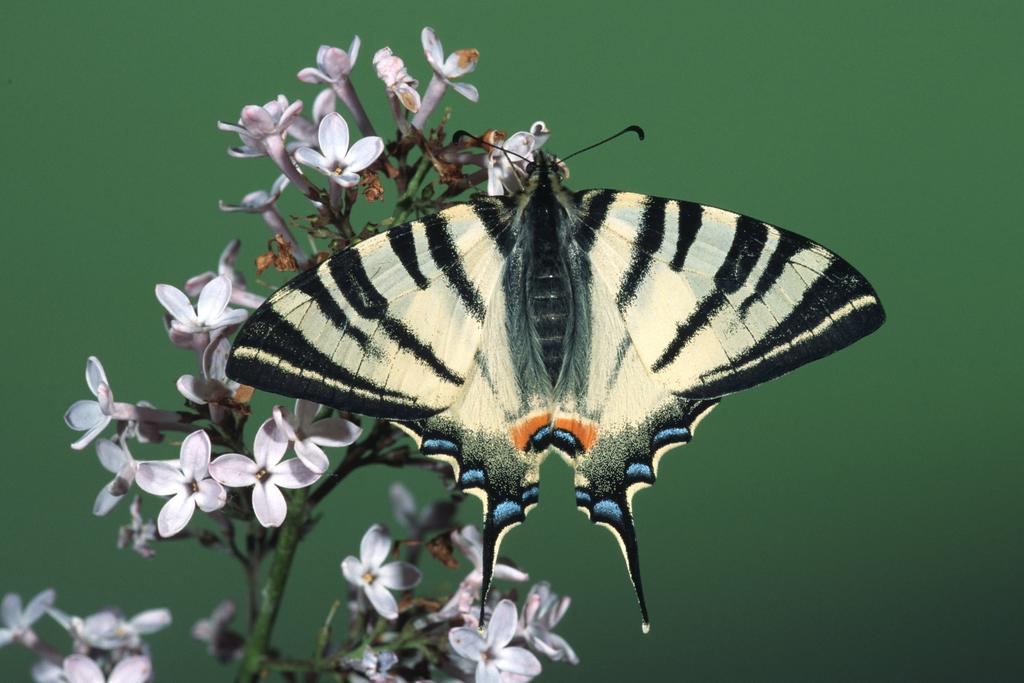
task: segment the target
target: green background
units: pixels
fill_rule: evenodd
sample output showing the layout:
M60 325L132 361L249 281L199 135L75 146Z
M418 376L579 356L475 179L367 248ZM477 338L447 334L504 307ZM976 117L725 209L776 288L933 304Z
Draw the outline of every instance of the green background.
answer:
M5 269L3 458L0 491L3 532L0 588L28 595L54 585L62 608L81 615L114 603L131 613L159 605L173 608L175 626L151 638L159 680L225 680L229 678L188 635L189 626L225 596L242 600L241 577L229 560L187 542L162 544L153 562L113 547L126 507L101 520L90 516L93 495L108 478L90 449L75 454L60 415L73 400L89 397L81 375L88 354L102 358L117 399L179 406L174 378L194 371L191 357L166 342L153 284L176 283L211 267L226 241L240 235L248 263L268 238L258 218L219 214L216 199L235 200L276 177L267 160L235 160L223 154L235 136L216 131L215 122L282 92L310 103L318 90L294 79L323 42L347 47L354 31L364 40L354 81L380 130L387 130L383 93L369 63L375 48L390 44L424 83L429 72L419 53L419 28L434 25L446 48L479 47L478 106L450 95L454 128L519 130L542 117L554 131L549 147L564 154L634 122L647 128L646 143L622 140L572 160L571 186L620 188L700 201L747 213L817 239L855 264L878 288L890 318L880 331L846 351L756 390L728 399L702 426L694 443L663 460L659 487L638 497L636 508L653 632L641 636L636 606L615 542L574 510L570 472L556 457L544 465L544 502L506 542L503 552L574 601L559 630L580 653L579 667L545 662L545 680L619 680L636 674L704 681L1020 680L1024 675L1024 460L1021 456L1020 261L1022 4L1018 2L686 3L672 10L655 3L439 3L428 11L400 3L250 2L233 4L8 2L0 26L2 249ZM414 488L421 501L443 493L437 478L420 472L364 470L335 491L322 524L300 551L277 634L290 653L304 655L330 601L345 591L338 564L374 520L392 524L385 488L396 476ZM33 657L13 646L0 651L0 679L24 680ZM167 444L133 448L139 459L174 457L177 449ZM430 585L449 589L461 575L438 569ZM475 522L476 502L462 511Z

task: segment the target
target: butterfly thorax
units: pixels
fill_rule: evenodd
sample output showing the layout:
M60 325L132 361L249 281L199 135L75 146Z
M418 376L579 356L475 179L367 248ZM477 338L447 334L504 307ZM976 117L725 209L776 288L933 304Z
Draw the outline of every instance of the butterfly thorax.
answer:
M507 292L509 297L508 326L513 345L518 347L516 360L527 395L546 396L554 400L567 384L573 384L573 359L585 356L584 349L577 348L586 338L580 331L579 312L587 310L583 304L587 293L578 284L582 281L574 270L576 261L570 229L575 208L574 196L564 188L548 157L538 153L537 161L523 192L516 196L517 208L518 238L506 272Z

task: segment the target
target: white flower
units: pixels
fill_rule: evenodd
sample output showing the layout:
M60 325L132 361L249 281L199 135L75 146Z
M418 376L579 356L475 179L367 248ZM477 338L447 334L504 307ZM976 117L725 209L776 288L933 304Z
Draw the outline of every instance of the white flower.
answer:
M522 636L530 646L554 661L567 661L573 664L578 664L579 660L575 652L565 639L551 631L560 622L571 602L571 598L567 596L561 598L550 590L550 585L546 582L541 582L531 587L524 603L523 612L518 629L518 635Z
M152 669L149 657L144 655L127 657L119 662L113 669L109 678L105 677L99 666L91 659L83 655L76 655L68 656L64 661L64 672L69 683L143 683L149 679Z
M142 612L127 620L118 609L106 609L84 618L67 614L57 609L52 608L47 611L60 625L66 629L76 642L76 649L85 650L92 648L111 650L127 647L138 648L142 646L142 636L156 632L170 625L172 620L170 611L164 608L153 609Z
M523 189L525 180L528 176L527 167L534 159L534 152L550 137L550 132L543 121L537 121L531 127L530 131L518 131L502 143L494 142L503 149L489 147L486 158L486 164L488 172L488 194L492 196L504 195L506 191L515 193Z
M112 419L127 419L131 416L125 410L119 410L122 404L115 404L112 393L103 366L96 357L90 356L87 360L85 375L88 387L97 400L80 400L71 405L64 415L65 422L71 429L87 432L70 446L79 451L87 445L108 426Z
M227 338L221 337L207 346L202 358L202 376L183 375L177 381L176 386L183 396L194 403L201 405L209 405L212 420L219 423L225 411L221 404L231 398L241 385L226 376L226 367L231 345Z
M137 481L141 489L156 495L169 495L174 496L165 503L158 516L157 524L160 535L166 537L175 535L187 525L197 506L206 513L222 508L226 501L226 492L219 482L209 476L211 445L209 437L204 430L197 430L188 435L181 444L179 464L155 461L141 462L138 467Z
M383 81L390 96L396 98L408 110L415 113L420 109L421 99L416 89L418 81L410 76L402 59L394 54L389 47L383 47L374 54L373 61L378 77Z
M295 150L295 159L301 163L316 169L341 187L352 187L360 181L359 172L371 165L384 151L384 143L380 137L372 136L362 138L349 148L349 134L348 125L338 113L332 113L325 116L319 125L318 137L321 153L309 147L301 147Z
M336 83L347 79L353 69L357 59L360 46L360 39L355 35L347 52L339 48L321 44L316 59L317 67L306 67L299 71L297 75L299 80L308 83Z
M106 515L127 493L135 479L138 465L128 450L126 444L104 439L97 442L96 447L98 457L101 464L104 468L115 475L114 479L101 489L94 503L93 514L97 516Z
M460 616L469 624L475 624L477 618L472 608L472 604L480 595L483 578L483 546L479 530L474 526L468 525L451 533L451 539L473 565L473 569L463 580L448 602L437 612L430 616L432 621L441 621ZM514 581L527 581L530 575L514 567L495 561L492 578Z
M192 335L205 333L239 324L245 320L247 312L241 309L228 309L227 306L231 298L232 284L228 277L221 275L210 280L201 290L195 308L184 293L172 285L157 284L155 288L156 296L172 318L170 325L172 331Z
M477 662L476 671L476 683L501 683L504 674L511 674L523 676L535 676L541 674L541 664L534 654L521 647L508 647L516 632L517 617L515 604L506 599L499 602L492 614L484 637L476 629L466 628L454 628L449 633L449 640L456 653L469 660Z
M281 142L289 127L302 110L303 105L300 99L290 104L283 94L262 106L248 105L242 109L238 124L218 122L218 128L225 131L238 133L242 141L242 146L229 149L229 154L236 157L252 157L268 155L274 152Z
M155 551L148 545L157 538L155 523L151 520L144 520L141 514L141 497L136 495L129 507L131 522L119 528L117 542L118 548L124 548L130 545L135 552L146 559L155 556Z
M220 210L226 212L261 213L272 208L289 182L287 176L280 174L274 182L269 193L264 190L256 190L245 195L238 205L228 204L220 200L218 204ZM210 277L202 281L196 289L190 288L192 282L197 278L190 279L186 284L186 292L191 296L197 296L199 288L215 276L210 272ZM232 255L231 262L231 276L234 284L238 284L240 274L236 274L233 267L234 259ZM222 275L228 274L223 270L219 269ZM196 277L204 277L206 274Z
M276 527L282 525L287 513L287 502L278 487L293 489L308 487L321 476L309 469L298 459L281 460L288 447L288 441L278 435L274 422L271 417L262 424L256 435L254 445L254 460L244 455L231 453L220 456L210 464L210 473L222 484L232 487L253 486L252 505L258 521L265 527Z
M301 146L314 146L318 144L317 132L319 126L327 115L336 112L336 92L330 88L325 88L315 97L311 120L301 116L295 118L289 130L289 134L295 138L295 142L289 143L288 149L292 151Z
M383 564L391 549L391 539L382 526L373 524L363 536L360 546L360 557L348 556L341 562L341 571L348 582L365 594L375 611L383 617L390 620L398 618L398 606L394 596L387 590L409 590L420 582L421 574L419 569L408 563L399 561Z
M34 596L27 606L23 607L20 595L13 593L7 593L0 604L0 617L4 625L0 629L0 648L14 641L34 640L33 625L53 605L56 595L54 589L47 589Z
M325 472L329 465L329 460L321 446L336 447L348 446L356 440L361 432L361 428L347 420L336 416L314 421L320 407L316 402L300 399L296 401L294 414L283 406L274 406L273 417L279 437L293 443L294 450L299 459L307 468L318 474Z
M208 271L188 279L185 284L184 291L190 297L199 296L203 288L218 275L228 277L232 284L230 301L234 304L251 308L257 308L264 302L265 298L256 294L246 291L246 281L243 275L235 269L235 263L241 244L239 240L235 239L228 243L218 259L218 274ZM253 202L254 206L272 205L288 182L286 176L282 175L275 182L270 195L263 191L251 193L242 199L243 205L248 200ZM226 211L239 210L250 210L239 207L228 207L221 202L221 209ZM253 212L259 212L263 209L254 209Z
M470 84L452 82L452 80L475 70L479 55L479 51L475 49L469 49L457 50L445 58L442 45L435 32L431 27L425 27L421 33L422 46L427 60L437 77L472 102L477 102L479 98L478 90Z

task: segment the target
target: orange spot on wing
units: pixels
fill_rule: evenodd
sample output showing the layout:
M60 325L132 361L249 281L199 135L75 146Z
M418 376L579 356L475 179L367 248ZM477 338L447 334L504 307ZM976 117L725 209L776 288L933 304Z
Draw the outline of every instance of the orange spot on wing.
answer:
M550 413L534 413L509 426L509 432L513 443L518 450L525 451L531 437L541 428L546 425L550 424L551 418Z
M571 433L582 443L584 451L589 451L597 438L598 432L598 424L579 417L572 417L570 418L557 418L554 425L556 429L561 429Z

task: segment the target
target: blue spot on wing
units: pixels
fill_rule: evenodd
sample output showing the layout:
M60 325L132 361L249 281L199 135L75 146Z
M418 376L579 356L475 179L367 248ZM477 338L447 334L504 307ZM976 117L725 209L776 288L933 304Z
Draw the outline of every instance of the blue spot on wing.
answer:
M634 480L649 481L653 481L653 473L651 469L648 465L640 463L631 463L626 470L626 474L627 478Z
M653 446L656 448L672 443L684 443L690 440L690 430L684 427L671 427L661 430L655 434L652 440Z
M483 487L485 480L485 476L483 470L479 469L470 469L463 472L460 478L460 483L465 487L474 487L472 486Z
M422 443L421 450L425 452L431 452L449 454L454 456L459 454L459 448L457 444L451 440L439 438L427 438Z
M521 497L524 504L531 504L536 502L539 498L539 485L533 485L523 490Z
M575 495L577 504L585 506L590 504L592 500L590 494L585 491L581 490L576 490Z
M499 526L503 526L507 523L522 515L523 508L520 504L512 501L504 501L495 506L493 513L493 520Z
M623 514L621 507L615 501L609 500L602 500L593 505L593 513L595 517L602 517L613 520L616 522L622 522Z

